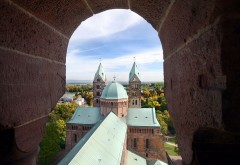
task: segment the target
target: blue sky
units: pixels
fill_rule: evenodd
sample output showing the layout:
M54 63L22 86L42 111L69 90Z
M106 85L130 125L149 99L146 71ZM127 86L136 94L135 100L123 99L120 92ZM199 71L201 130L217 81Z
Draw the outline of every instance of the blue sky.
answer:
M134 56L139 69L141 73L141 81L163 81L163 57L161 44L155 29L140 16L130 10L114 9L115 10L110 10L94 15L81 23L79 27L75 31L70 39L67 52L66 67L67 68L66 73L67 80L92 80L100 62L100 58L108 80L111 81L114 75L116 76L116 80L121 81L128 81L128 76L134 60Z

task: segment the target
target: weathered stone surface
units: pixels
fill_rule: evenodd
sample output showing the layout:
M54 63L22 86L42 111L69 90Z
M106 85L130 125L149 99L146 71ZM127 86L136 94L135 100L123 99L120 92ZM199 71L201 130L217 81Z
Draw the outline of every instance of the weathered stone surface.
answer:
M130 3L131 10L135 12L141 16L148 22L158 31L159 25L161 24L163 16L164 16L166 11L170 4L171 0L150 0L152 1L146 0L140 0L142 1L136 0L131 0Z
M166 96L168 103L168 108L173 121L174 126L176 129L178 142L183 160L187 164L191 164L192 150L191 146L194 132L200 127L212 127L222 129L222 111L221 102L222 100L221 95L222 89L215 88L211 86L202 89L201 80L199 79L203 76L215 81L217 77L224 76L221 70L220 47L221 47L220 30L218 30L218 24L198 38L187 45L182 49L164 62L165 90Z
M27 15L19 10L14 6L9 3L4 1L5 2L1 2L0 9L0 15L3 15L0 19L0 24L4 24L4 26L0 26L0 40L1 46L20 51L30 54L65 63L66 56L66 52L68 41L69 40L65 38L56 33L51 29Z
M190 1L188 0L176 0L171 9L160 31L160 35L161 41L163 46L164 56L165 57L170 54L176 49L183 44L187 42L187 40L193 36L194 34L198 33L208 25L213 23L218 16L222 14L231 10L240 11L240 4L238 0L222 1L217 2L214 0L205 1L199 0Z
M91 11L89 10L83 0L73 0L69 1L63 0L56 0L52 1L46 0L32 0L30 1L26 0L13 0L13 1L21 6L34 15L63 33L64 34L70 37L74 30L78 27L80 23L92 15Z
M126 0L87 0L88 5L90 6L94 13L97 13L102 12L106 10L113 9L128 9L128 1Z
M9 128L20 125L28 121L47 115L55 105L59 98L63 95L65 86L65 65L58 64L56 63L38 59L7 51L1 50L0 48L0 64L0 77L4 77L0 81L1 96L0 105L0 128Z
M185 0L176 0L176 1L173 5L160 31L160 35L161 41L163 46L164 56L165 57L172 52L181 45L185 43L187 39L198 32L198 30L208 25L210 21L214 7L215 2L213 0L207 1L197 0L193 1Z
M46 117L39 118L33 121L29 121L28 123L18 127L11 129L2 130L0 136L1 141L0 146L0 164L8 165L9 164L17 165L22 164L35 164L36 162L36 155L37 155L39 151L39 147L38 146L42 138L44 130L45 125L48 119L48 116L44 116Z
M41 118L31 121L27 124L20 126L19 126L14 129L15 137L15 143L19 151L24 152L28 153L34 151L41 141L44 131L45 126L48 119L48 115L46 115Z

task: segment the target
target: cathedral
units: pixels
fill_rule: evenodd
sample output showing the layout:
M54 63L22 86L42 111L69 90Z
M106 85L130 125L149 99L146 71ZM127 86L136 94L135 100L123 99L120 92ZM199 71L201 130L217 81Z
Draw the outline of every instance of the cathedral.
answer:
M66 137L66 149L70 151L59 164L105 164L138 165L166 165L166 157L163 142L163 136L160 129L160 125L157 121L154 108L141 108L141 82L139 70L135 62L134 62L129 75L129 82L128 93L122 85L114 80L113 82L107 83L106 75L101 63L99 65L94 77L93 84L94 107L78 107L71 119L67 124Z

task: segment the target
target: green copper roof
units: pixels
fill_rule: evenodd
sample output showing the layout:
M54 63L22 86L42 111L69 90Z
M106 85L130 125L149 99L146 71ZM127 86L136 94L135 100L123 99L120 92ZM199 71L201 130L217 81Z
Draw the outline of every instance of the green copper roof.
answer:
M99 121L72 149L59 163L58 165L96 165L100 164L107 165L120 165L122 157L122 152L124 148L125 136L126 136L127 126L121 118L117 117L114 113L110 112L104 119Z
M100 108L98 107L78 107L75 112L74 114L68 123L73 124L94 124L98 122L103 116L100 113Z
M126 165L168 165L168 164L162 161L158 160L148 160L135 153L131 151L127 150L127 158Z
M121 99L128 98L127 92L126 91L122 85L114 81L110 83L104 88L104 89L102 93L101 98L108 99Z
M147 165L147 163L146 159L128 150L127 151L127 158L126 165Z
M97 72L95 74L94 80L99 77L104 81L106 80L106 75L104 71L101 63L100 62Z
M140 79L140 73L135 62L134 63L129 74L129 79L130 81L135 74L137 78L138 77L139 81Z
M160 127L160 125L157 120L156 117L155 112L155 108L128 108L128 114L126 118L128 127L129 126L134 126L151 127Z
M168 164L162 161L158 160L148 160L148 164L146 165L168 165Z

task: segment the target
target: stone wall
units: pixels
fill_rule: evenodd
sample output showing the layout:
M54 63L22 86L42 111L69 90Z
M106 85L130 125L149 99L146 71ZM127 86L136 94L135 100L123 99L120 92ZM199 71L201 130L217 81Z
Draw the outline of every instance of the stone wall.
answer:
M143 157L144 157L150 160L154 160L158 159L166 162L167 161L164 147L163 135L160 132L160 128L144 127L128 127L127 136L127 149L131 151L134 151ZM148 138L148 142L146 142L147 140Z
M129 104L129 108L141 108L141 82L138 78L138 77L134 75L132 79L135 78L134 82L133 80L130 80L129 82L128 91L129 101L128 106Z
M84 137L93 126L94 125L83 125L71 124L67 124L66 133L66 145L65 145L67 150L69 150L73 148L77 143L79 141Z
M122 117L127 115L128 107L128 99L105 99L101 98L101 107L100 105L101 110L101 114L105 116L110 112L112 111L113 112L119 117Z

